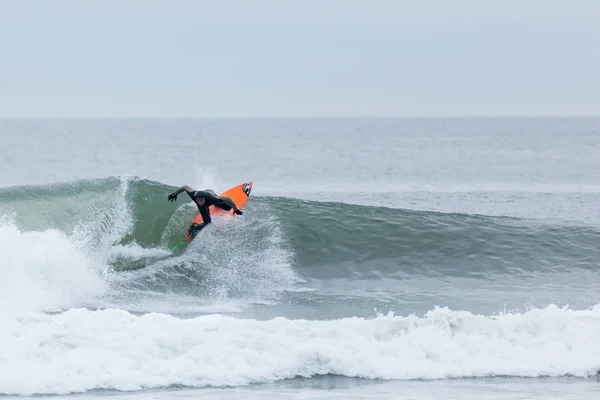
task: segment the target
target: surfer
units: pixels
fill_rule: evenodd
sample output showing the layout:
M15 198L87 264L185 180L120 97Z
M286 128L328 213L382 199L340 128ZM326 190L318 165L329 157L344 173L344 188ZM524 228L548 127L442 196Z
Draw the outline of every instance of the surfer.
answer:
M188 230L189 235L193 238L206 226L211 223L211 218L209 208L212 205L226 211L233 210L238 216L243 214L232 199L226 196L219 196L215 194L215 192L209 189L202 191L196 191L186 185L185 185L168 195L168 201L172 202L176 200L179 194L185 191L192 200L197 206L203 222L200 224L194 223Z

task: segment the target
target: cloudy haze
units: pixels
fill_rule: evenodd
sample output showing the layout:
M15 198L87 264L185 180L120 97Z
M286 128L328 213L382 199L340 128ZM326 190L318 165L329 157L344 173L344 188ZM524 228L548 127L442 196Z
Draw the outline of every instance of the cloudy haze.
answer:
M462 0L450 1L263 0L249 1L52 1L0 0L0 117L204 116L419 115L600 115L600 1L512 1L492 2Z

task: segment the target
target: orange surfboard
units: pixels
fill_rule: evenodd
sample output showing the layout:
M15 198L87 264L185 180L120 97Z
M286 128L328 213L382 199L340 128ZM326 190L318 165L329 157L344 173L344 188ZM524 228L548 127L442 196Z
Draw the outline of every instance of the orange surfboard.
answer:
M230 197L240 210L242 210L250 195L252 188L253 182L247 182L233 187L222 193L218 196L225 196ZM210 205L209 210L211 217L217 215L228 215L237 216L233 211L234 210L226 211ZM199 224L203 222L201 214L199 212L190 224L189 229L194 223ZM186 232L186 239L191 242L193 238Z

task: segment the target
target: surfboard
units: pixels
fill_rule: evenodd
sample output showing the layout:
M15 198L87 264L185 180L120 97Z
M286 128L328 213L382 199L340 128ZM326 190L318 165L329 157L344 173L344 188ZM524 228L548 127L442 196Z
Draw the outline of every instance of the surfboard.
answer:
M250 195L252 188L253 182L249 181L235 186L218 195L230 197L240 210L242 210ZM226 211L213 206L209 206L209 211L211 216L225 215L238 216L232 211L234 210ZM187 230L194 224L199 224L203 222L202 215L198 212L190 224ZM193 239L188 233L186 229L186 238L189 243Z

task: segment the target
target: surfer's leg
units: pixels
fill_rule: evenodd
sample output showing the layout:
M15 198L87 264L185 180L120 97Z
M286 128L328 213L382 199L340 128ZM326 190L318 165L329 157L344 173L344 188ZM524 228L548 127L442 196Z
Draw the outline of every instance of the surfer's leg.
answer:
M215 204L215 207L217 207L226 211L229 211L233 209L235 204L231 198L226 196L219 196L218 199L221 200L219 203Z

